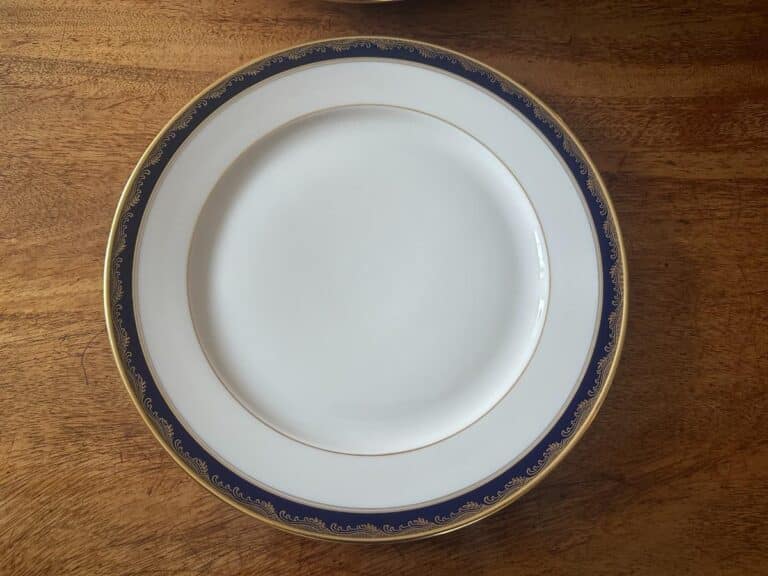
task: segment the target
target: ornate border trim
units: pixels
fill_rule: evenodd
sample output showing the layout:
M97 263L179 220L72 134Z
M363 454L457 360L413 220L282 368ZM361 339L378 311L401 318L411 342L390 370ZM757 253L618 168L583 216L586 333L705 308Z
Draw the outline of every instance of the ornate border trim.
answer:
M572 448L596 415L616 371L626 329L627 280L624 250L616 215L604 185L587 154L559 117L527 90L504 75L462 54L421 42L385 37L358 37L327 40L294 47L254 61L233 72L198 95L167 124L144 153L130 177L120 199L107 246L104 281L105 316L112 350L125 385L146 424L179 465L201 484L229 504L276 527L310 537L338 540L384 541L422 538L454 530L487 516L514 501L538 483ZM460 76L493 93L526 116L559 153L580 186L598 234L603 272L603 310L593 354L581 384L564 414L540 442L513 467L470 492L439 503L399 512L365 513L334 511L295 502L270 493L238 476L217 461L189 435L165 403L149 371L138 338L131 294L133 257L139 227L148 199L163 169L185 138L216 108L241 91L280 72L311 63L349 57L372 57L398 59L429 65Z

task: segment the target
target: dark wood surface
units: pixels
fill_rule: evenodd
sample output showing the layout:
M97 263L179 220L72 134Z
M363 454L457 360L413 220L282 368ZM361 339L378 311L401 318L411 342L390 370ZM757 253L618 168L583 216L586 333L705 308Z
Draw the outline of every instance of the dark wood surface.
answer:
M757 2L661 4L648 3L412 0L383 6L333 5L314 0L174 1L74 0L65 2L0 0L0 574L559 574L767 574L768 565L768 4ZM630 273L630 317L624 357L605 407L581 443L541 486L499 514L465 530L431 540L395 545L348 545L310 541L276 531L226 506L187 477L151 437L126 395L108 348L101 306L101 277L107 231L121 188L145 146L178 108L219 75L263 53L304 41L348 34L385 34L426 40L468 53L511 75L549 103L577 133L604 175L624 229Z

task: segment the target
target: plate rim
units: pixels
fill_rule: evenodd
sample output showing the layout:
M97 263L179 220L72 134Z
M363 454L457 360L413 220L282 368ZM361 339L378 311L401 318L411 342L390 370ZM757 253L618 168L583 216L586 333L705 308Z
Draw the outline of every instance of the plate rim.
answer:
M560 116L522 85L496 69L460 52L422 41L388 36L348 36L317 40L281 49L254 59L220 77L192 98L169 120L152 140L134 167L120 196L110 229L106 250L103 284L104 309L110 346L122 380L143 421L157 440L183 470L214 495L243 512L282 530L316 539L351 541L388 541L421 539L453 531L483 519L517 500L542 481L578 442L593 421L606 396L616 373L626 334L628 298L628 279L625 249L616 212L603 180L587 152ZM612 297L603 291L601 316L608 321L608 340L598 361L597 378L590 390L595 391L576 407L570 425L560 429L563 438L548 445L541 458L508 488L479 502L467 501L445 517L418 518L401 525L371 522L375 512L346 513L342 516L358 516L359 525L328 523L318 517L292 515L267 501L248 499L238 486L213 482L206 461L189 453L169 422L153 411L151 398L142 397L147 383L130 363L129 337L124 327L116 324L125 294L117 267L122 261L121 252L126 247L123 223L131 206L129 201L147 167L162 156L161 142L189 123L198 105L225 94L227 83L249 69L258 69L285 58L291 61L289 69L302 67L301 57L315 52L342 51L355 48L404 51L418 54L418 60L383 55L396 61L414 61L430 67L429 58L449 59L467 72L478 73L500 89L510 88L530 106L537 118L548 125L560 139L559 155L566 151L580 164L587 187L596 200L605 219L602 232L590 211L590 217L598 235L605 234L611 249L607 257L612 266L602 268L603 282L610 278ZM325 513L330 511L302 503L300 507ZM481 89L489 89L466 76L460 76ZM599 355L596 347L591 354L590 364ZM414 511L430 507L418 505L410 508ZM505 474L501 471L484 485ZM577 386L577 391L585 386L585 378ZM606 258L598 241L600 258ZM550 144L555 144L533 125ZM557 429L557 422L544 436ZM581 183L577 182L579 190L586 195ZM509 107L516 107L503 96ZM537 448L538 443L522 460Z

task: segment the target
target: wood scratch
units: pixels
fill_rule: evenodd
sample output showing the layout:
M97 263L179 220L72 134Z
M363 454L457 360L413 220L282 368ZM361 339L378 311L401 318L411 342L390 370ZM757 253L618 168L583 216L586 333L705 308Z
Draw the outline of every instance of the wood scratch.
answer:
M97 337L101 335L100 333L95 333L89 340L82 352L80 360L81 367L86 385L90 387L91 385L89 380L85 363L86 355L90 347Z

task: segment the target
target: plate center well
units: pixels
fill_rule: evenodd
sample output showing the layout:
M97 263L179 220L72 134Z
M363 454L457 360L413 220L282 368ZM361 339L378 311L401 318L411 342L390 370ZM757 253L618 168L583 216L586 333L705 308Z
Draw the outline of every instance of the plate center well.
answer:
M371 456L406 451L433 444L467 427L488 412L516 382L535 349L544 322L549 282L543 235L532 207L516 178L485 146L459 129L435 117L406 109L382 106L347 106L315 113L292 122L252 145L228 168L211 193L199 217L190 250L188 270L190 308L198 339L219 379L248 411L278 432L319 449Z

